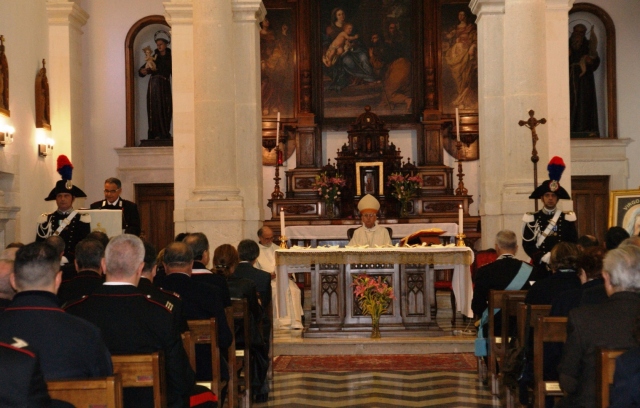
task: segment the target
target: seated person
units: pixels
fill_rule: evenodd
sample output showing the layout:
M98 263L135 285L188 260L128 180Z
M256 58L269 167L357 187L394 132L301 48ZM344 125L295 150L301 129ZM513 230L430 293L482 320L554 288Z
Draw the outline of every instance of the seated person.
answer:
M613 385L610 394L610 408L617 408L640 407L640 315L636 319L634 335L639 345L625 352L616 359Z
M387 229L377 225L377 213L380 208L380 203L376 198L367 193L358 203L358 208L363 222L363 226L355 230L354 234L348 245L351 246L360 246L367 245L371 247L387 245L393 245Z
M552 272L551 276L536 282L528 292L524 303L535 305L551 305L557 296L566 291L572 289L579 288L581 284L577 274L577 262L580 255L580 252L576 244L565 242L560 242L551 249L549 266Z
M63 305L67 301L79 299L83 296L91 294L94 290L102 285L104 281L104 277L102 271L101 262L104 256L104 247L102 243L95 239L85 238L76 245L75 252L75 267L78 271L74 277L61 283L58 293L58 297Z
M561 361L558 367L560 386L565 396L559 403L558 407L577 407L596 408L596 368L597 348L625 349L635 347L639 344L633 334L636 318L640 311L640 247L626 245L608 252L604 259L603 278L606 291L609 296L608 300L601 304L587 305L576 308L569 313L567 327L567 339L564 345Z

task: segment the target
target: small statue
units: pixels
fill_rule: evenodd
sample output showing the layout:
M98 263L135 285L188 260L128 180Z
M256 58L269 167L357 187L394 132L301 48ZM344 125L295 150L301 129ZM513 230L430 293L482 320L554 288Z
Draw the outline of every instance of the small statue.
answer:
M149 45L142 49L145 55L145 59L146 63L144 68L149 69L153 71L157 71L155 61L157 56L156 55L152 55L153 52Z

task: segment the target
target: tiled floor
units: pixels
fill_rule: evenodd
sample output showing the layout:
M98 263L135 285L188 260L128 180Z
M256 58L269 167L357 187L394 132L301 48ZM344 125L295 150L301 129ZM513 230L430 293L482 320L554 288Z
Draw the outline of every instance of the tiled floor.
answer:
M268 403L253 405L257 408L268 407L490 407L499 407L500 403L478 379L476 372L431 372L409 371L367 372L329 372L299 373L275 372ZM451 330L451 313L448 294L438 294L438 312L437 321L443 330ZM471 329L473 324L465 323L459 314L454 329ZM313 355L313 349L308 354Z

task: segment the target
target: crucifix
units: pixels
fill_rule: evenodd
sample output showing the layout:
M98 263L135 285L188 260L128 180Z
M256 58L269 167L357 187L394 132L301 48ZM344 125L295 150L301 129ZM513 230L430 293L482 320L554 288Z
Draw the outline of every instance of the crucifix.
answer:
M521 120L518 122L519 126L525 126L531 130L532 138L532 144L533 146L531 160L533 164L534 176L534 191L538 184L537 179L537 164L539 160L538 151L537 153L536 144L539 139L535 128L539 125L542 124L542 125L546 123L546 119L544 118L539 119L539 120L534 117L535 112L532 110L528 110L529 118L527 121ZM538 212L538 200L535 200L535 211Z

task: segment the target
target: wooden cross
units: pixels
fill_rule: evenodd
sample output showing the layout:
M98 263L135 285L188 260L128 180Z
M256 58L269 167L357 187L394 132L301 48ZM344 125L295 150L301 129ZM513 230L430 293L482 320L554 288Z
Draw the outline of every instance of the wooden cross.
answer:
M538 151L537 153L536 144L539 139L536 130L536 126L547 123L545 117L539 120L534 117L535 112L532 110L528 110L529 118L527 121L521 120L518 122L519 126L525 126L531 130L532 138L532 146L533 144L531 160L533 164L534 170L534 190L538 187L537 174L537 164L539 160ZM538 202L536 199L535 204L535 210L538 211Z

